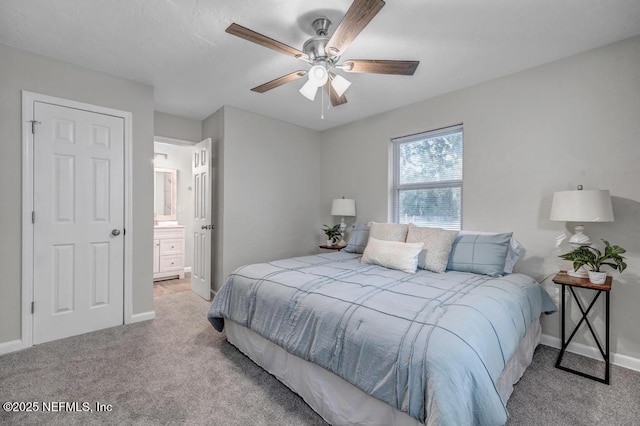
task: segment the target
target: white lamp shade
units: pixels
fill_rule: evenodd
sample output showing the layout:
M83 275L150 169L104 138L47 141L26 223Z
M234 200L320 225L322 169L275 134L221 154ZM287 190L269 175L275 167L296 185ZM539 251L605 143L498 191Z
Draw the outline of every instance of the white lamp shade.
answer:
M308 80L302 87L299 91L303 96L312 101L314 101L317 91L318 87L315 83L310 80Z
M327 82L329 77L327 71L324 66L319 65L315 65L309 69L308 74L308 81L313 83L317 87L323 86Z
M550 220L570 222L609 222L614 221L612 206L609 190L574 190L570 191L560 191L554 193L551 209Z
M344 94L351 84L348 80L343 77L339 75L335 75L332 79L331 81L331 85L335 91L338 97L340 97Z
M341 217L350 216L356 216L356 208L354 199L348 199L343 198L339 199L333 199L332 204L331 215L336 216L343 216Z

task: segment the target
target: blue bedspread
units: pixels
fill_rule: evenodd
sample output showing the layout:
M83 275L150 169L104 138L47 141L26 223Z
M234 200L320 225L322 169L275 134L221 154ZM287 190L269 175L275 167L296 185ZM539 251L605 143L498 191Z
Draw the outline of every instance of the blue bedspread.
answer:
M541 285L527 275L513 274L499 278L456 272L437 274L421 270L412 274L359 263L360 254L331 253L289 259L241 267L231 274L217 294L207 316L217 331L222 331L225 318L243 325L295 355L324 367L369 394L428 424L449 425L483 424L490 425L504 424L507 419L506 409L494 385L514 352L528 325L544 312L553 312L557 308Z

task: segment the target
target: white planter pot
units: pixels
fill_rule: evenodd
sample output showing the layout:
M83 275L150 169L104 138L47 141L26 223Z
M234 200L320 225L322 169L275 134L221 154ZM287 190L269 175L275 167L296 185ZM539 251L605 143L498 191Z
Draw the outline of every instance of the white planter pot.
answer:
M326 246L331 246L333 245L333 241L331 240L327 240L326 242Z
M588 271L589 279L589 280L592 284L601 285L605 283L607 277L607 273L606 272L602 272Z

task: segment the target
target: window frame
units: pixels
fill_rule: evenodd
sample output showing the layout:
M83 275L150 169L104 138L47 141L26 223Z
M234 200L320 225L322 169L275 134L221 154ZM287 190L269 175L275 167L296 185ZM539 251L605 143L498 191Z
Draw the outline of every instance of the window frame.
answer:
M463 194L464 172L464 132L463 123L414 134L391 139L393 152L392 171L393 180L392 185L392 210L391 214L392 222L396 223L400 223L399 210L400 192L404 190L438 189L441 188L460 188L460 225L458 230L463 229ZM461 179L423 183L400 184L400 146L404 143L410 143L447 135L453 133L462 133L462 162Z

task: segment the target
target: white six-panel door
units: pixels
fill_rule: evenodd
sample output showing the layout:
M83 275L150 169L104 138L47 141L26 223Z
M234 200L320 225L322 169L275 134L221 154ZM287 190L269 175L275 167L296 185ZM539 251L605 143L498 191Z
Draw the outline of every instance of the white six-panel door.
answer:
M192 166L194 214L193 227L193 259L191 279L191 287L194 292L207 300L211 300L211 287L212 265L211 259L212 247L212 240L211 236L213 228L212 217L212 201L213 179L212 174L213 170L212 161L212 144L211 139L207 139L195 145L192 150Z
M124 262L124 122L123 118L34 101L34 117L38 122L34 136L34 260L33 283L34 299L33 340L35 344L123 324Z

